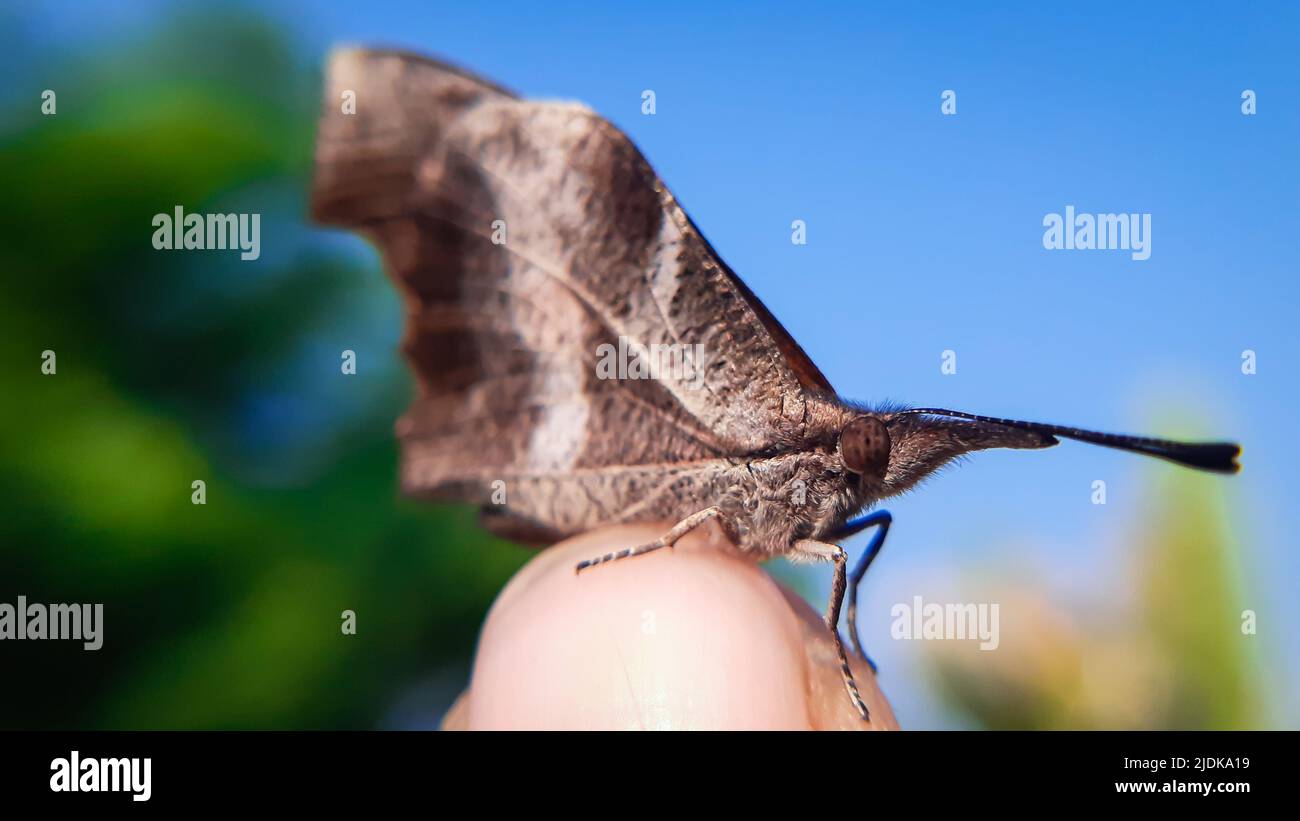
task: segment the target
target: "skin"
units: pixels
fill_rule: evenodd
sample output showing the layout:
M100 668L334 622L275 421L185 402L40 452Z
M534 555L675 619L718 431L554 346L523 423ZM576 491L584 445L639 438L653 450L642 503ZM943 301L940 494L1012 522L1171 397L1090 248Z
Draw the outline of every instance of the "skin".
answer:
M574 537L540 553L509 582L492 607L481 633L470 686L443 721L446 729L897 729L896 721L867 663L851 660L859 688L872 714L870 723L860 720L844 689L831 637L821 617L803 599L777 583L754 562L736 551L714 526L700 527L672 548L574 573L574 566L582 559L646 543L663 534L672 522L611 527Z

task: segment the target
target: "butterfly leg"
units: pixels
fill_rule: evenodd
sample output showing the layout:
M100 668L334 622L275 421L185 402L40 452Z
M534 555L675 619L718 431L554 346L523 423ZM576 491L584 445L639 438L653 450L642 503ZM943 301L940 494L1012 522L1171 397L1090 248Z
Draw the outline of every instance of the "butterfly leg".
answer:
M879 510L853 520L847 523L830 537L833 541L840 541L870 527L878 526L878 529L849 577L847 617L850 638L854 651L868 663L874 673L879 668L863 649L859 638L857 626L857 597L858 585L882 547L892 521L892 516L888 511Z
M847 553L837 545L811 540L800 540L794 543L794 550L811 557L830 560L834 563L835 571L831 595L825 616L825 622L832 636L840 665L842 677L852 703L864 721L869 720L869 712L858 690L838 629L838 621L846 587Z
M575 568L575 573L579 573L586 568L620 559L633 557L654 551L664 547L671 547L679 540L698 527L719 515L721 511L716 507L710 507L692 514L679 522L657 540L637 547L625 549L580 562Z

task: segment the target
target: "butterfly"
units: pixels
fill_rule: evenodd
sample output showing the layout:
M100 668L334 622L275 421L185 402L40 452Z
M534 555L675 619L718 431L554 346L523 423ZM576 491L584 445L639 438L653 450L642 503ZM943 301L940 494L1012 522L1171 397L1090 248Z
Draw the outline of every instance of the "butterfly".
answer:
M526 100L468 72L422 56L392 51L340 50L331 57L316 149L311 211L316 222L358 230L376 244L405 304L403 351L415 377L418 395L398 423L403 491L417 497L478 505L483 527L507 539L543 546L601 526L635 522L675 522L654 542L583 561L576 571L662 549L710 521L740 550L759 559L780 556L828 561L836 574L824 620L834 639L847 695L864 721L870 714L858 691L838 627L841 606L848 597L848 631L854 652L866 658L856 628L857 586L881 548L892 519L876 503L903 493L950 460L986 448L1050 448L1061 437L1147 454L1208 471L1235 473L1240 446L1117 435L934 408L869 407L839 398L827 379L756 296L721 259L633 143L613 124L579 103ZM851 573L841 541L871 527L874 536Z

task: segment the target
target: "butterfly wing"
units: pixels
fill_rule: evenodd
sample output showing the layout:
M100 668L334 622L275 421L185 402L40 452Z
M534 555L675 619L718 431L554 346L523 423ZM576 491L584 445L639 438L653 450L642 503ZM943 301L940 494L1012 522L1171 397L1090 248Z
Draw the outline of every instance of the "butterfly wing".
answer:
M569 534L608 522L682 516L709 505L724 488L735 457L787 448L802 437L809 391L831 391L827 381L747 287L722 263L630 140L611 124L579 104L522 100L492 84L435 61L397 52L346 50L332 55L319 128L311 206L316 221L360 230L377 244L405 300L404 353L417 378L418 396L400 421L403 490L414 495L505 506L490 522L497 532ZM662 365L650 378L627 378L640 352Z

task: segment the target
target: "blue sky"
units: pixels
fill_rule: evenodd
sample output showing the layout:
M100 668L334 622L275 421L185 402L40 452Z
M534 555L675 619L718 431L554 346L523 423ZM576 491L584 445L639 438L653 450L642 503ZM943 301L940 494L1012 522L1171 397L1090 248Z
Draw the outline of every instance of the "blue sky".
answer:
M793 334L843 395L868 402L888 399L1123 432L1228 437L1245 443L1242 475L1220 481L1241 543L1243 571L1259 602L1262 640L1296 673L1300 634L1292 581L1300 577L1293 468L1300 456L1291 423L1297 403L1295 311L1300 117L1300 8L1293 4L1007 4L976 13L973 4L832 4L812 10L785 3L656 3L644 10L573 3L285 3L270 6L316 55L335 43L392 44L446 57L530 96L581 99L628 131L718 250ZM1000 541L1040 556L1045 575L1103 587L1115 553L1099 546L1140 519L1149 489L1171 466L1085 445L1066 444L1047 453L985 453L892 505L896 527L867 587L864 630L904 724L943 725L931 696L901 687L918 650L886 638L888 605L927 591L927 578L979 568L981 548ZM1042 218L1069 205L1086 212L1151 213L1152 257L1138 262L1122 251L1049 251L1042 248ZM108 37L152 19L155 4L143 3L109 26L62 0L45 11L59 38ZM1108 481L1108 505L1091 505L1091 481ZM808 245L791 245L790 224L806 221ZM1240 373L1244 349L1257 351L1258 374ZM1256 91L1258 114L1241 114L1242 90ZM956 91L957 115L940 114L940 94ZM957 352L957 374L939 373L943 350ZM655 90L657 113L640 114L644 89Z

